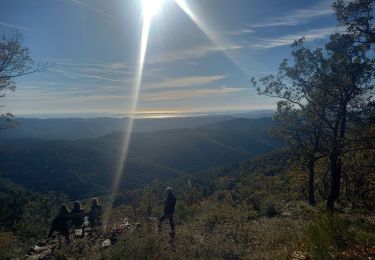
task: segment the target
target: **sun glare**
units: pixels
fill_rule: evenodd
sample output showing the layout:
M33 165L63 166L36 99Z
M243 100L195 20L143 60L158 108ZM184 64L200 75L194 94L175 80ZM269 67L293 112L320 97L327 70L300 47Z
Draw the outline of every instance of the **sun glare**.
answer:
M142 5L143 11L144 19L150 19L160 10L162 6L164 1L162 0L140 0L142 1Z
M125 130L123 141L122 149L117 170L114 177L114 181L111 198L111 202L113 203L124 171L127 159L128 151L134 124L134 119L137 113L137 108L140 90L142 82L144 66L147 50L149 34L153 18L160 10L166 0L139 0L142 6L143 20L142 32L140 41L138 63L135 76L132 97L130 101L130 107L128 124ZM222 41L218 39L210 28L198 17L194 13L190 8L185 0L174 0L181 8L197 25L207 36L213 43L222 48L227 57L234 61L236 65L240 67L238 63L228 54L223 46Z

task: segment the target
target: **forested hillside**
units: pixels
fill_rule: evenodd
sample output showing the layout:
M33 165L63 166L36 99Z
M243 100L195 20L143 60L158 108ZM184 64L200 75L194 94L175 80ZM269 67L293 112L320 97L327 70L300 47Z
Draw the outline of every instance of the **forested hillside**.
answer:
M130 147L129 154L120 187L129 189L142 186L156 179L165 180L189 173L221 165L227 165L239 160L268 152L278 146L279 142L269 137L268 129L272 124L271 118L261 119L237 119L222 123L217 123L193 129L166 130L149 133L134 133ZM4 176L23 186L34 191L47 192L51 190L64 193L74 198L81 198L93 195L105 194L109 192L113 181L113 177L117 170L119 157L121 153L123 133L117 132L100 138L72 141L16 140L3 143L0 149L3 159L0 163L0 170Z

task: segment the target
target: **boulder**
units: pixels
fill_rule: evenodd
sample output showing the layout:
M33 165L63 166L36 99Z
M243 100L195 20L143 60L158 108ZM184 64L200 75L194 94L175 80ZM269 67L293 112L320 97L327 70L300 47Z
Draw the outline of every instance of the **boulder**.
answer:
M109 239L107 239L103 241L101 246L103 249L111 246L111 240Z
M308 255L305 255L307 254L301 251L294 251L291 255L291 259L294 260L305 260L310 259Z
M75 232L75 237L80 238L84 237L84 234L83 229L75 229L74 234Z
M41 251L42 251L42 247L41 247L37 245L36 245L32 247L31 247L29 251L33 253L37 253Z
M49 248L43 251L39 251L39 252L32 255L27 256L25 259L30 260L41 260L50 259L52 254L52 250L53 249Z
M38 242L37 246L38 246L42 247L47 245L47 242L44 240L42 240Z

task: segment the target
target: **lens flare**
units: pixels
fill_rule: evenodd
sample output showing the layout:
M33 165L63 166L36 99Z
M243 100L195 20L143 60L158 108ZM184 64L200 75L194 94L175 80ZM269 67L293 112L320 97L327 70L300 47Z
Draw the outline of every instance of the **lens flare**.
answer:
M144 65L147 49L148 41L152 18L157 12L161 8L163 0L142 0L143 14L143 22L141 38L139 54L138 63L134 81L134 85L132 95L129 113L128 123L124 135L122 142L122 148L120 154L117 170L114 177L114 182L110 199L111 205L113 205L123 173L126 165L131 137L134 124L134 120L136 113L142 80Z
M234 65L244 73L245 75L250 77L250 73L229 53L228 54L228 49L238 49L242 47L238 46L234 46L230 44L223 39L217 36L211 28L205 23L196 15L195 14L187 3L186 0L174 0L177 4L190 18L207 37L210 41L216 45Z

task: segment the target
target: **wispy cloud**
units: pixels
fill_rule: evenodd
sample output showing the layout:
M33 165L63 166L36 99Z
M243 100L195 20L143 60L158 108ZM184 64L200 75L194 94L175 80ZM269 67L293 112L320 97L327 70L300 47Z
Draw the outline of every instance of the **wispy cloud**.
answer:
M248 34L254 33L256 30L254 28L246 27L244 28L243 28L225 33L225 34L234 36Z
M91 79L108 81L115 82L123 82L125 79L112 78L104 76L88 74L80 73L73 72L56 69L48 69L48 71L52 72L59 73L69 78L74 79L79 79L86 78Z
M254 28L270 27L281 26L292 26L309 22L310 21L315 18L326 16L333 14L332 6L332 1L325 0L318 3L308 9L298 9L294 11L287 15L276 17L269 18L261 22L252 24L251 27Z
M40 89L30 89L20 90L11 96L6 97L13 102L51 102L56 103L75 104L98 101L109 102L117 100L126 100L130 97L126 93L116 94L110 91L106 91L106 88L98 89L80 89L68 88L70 89L58 90L53 90L47 91Z
M254 43L249 46L250 49L260 50L261 49L267 49L284 46L289 45L290 45L296 40L302 37L305 37L306 41L312 41L320 39L323 39L335 32L340 30L339 28L335 27L325 27L327 28L313 29L298 33L286 35L275 38L253 38L258 41Z
M103 15L107 17L111 17L111 15L98 8L97 8L82 1L78 0L68 0L80 6L95 12L99 14Z
M181 50L175 51L171 51L165 52L149 58L147 62L150 64L157 63L168 63L183 60L187 60L201 58L213 53L218 52L230 51L242 49L245 46L234 44L230 44L219 46L211 44L213 45L206 45L198 46L188 49Z
M187 90L181 90L165 91L157 93L153 93L141 94L141 101L155 102L184 100L191 99L212 97L213 96L228 95L236 93L247 90L247 88L225 87L218 88L203 88Z
M17 30L30 31L31 29L27 27L13 24L6 23L4 22L0 22L0 26L9 27Z
M59 65L63 65L71 67L78 67L83 68L81 67L90 68L95 68L105 70L112 70L110 71L117 70L123 70L128 68L128 66L123 62L98 62L100 61L94 62L80 62L64 61L60 61L55 64Z
M85 62L63 61L59 61L54 63L52 67L47 70L53 73L57 73L71 79L79 79L83 80L86 79L106 81L117 82L123 82L128 79L132 71L125 63L121 62Z
M215 75L211 76L190 76L177 78L173 78L165 79L161 81L147 84L143 85L148 89L160 89L169 88L188 87L203 86L214 82L222 80L228 77L226 76L228 75Z

